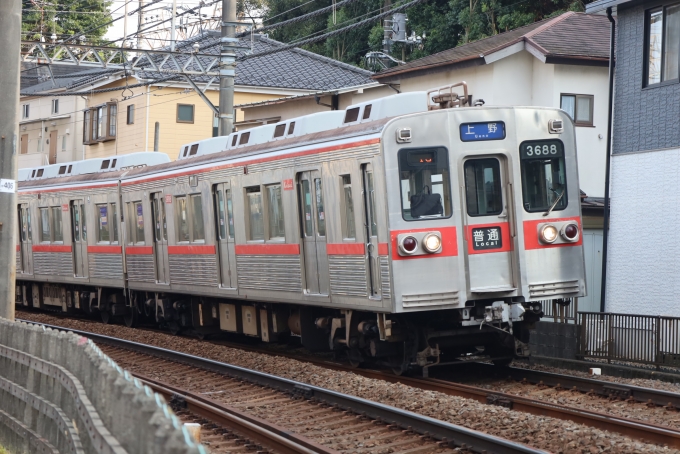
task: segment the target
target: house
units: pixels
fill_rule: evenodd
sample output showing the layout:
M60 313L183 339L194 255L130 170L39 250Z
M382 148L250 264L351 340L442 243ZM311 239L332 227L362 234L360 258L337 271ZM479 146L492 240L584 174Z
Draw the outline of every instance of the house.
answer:
M55 162L126 154L138 151L155 150L166 153L175 160L182 144L210 137L216 134L217 119L213 111L189 83L180 77L169 79L167 75L150 72L138 73L133 76L121 70L104 71L100 69L92 74L79 74L55 87L49 80L22 90L21 103L29 113L56 100L71 99L74 104L67 109L79 128L68 131L71 136L76 137L77 152L57 154ZM247 59L238 63L235 84L235 104L251 103L297 95L305 95L319 91L375 83L370 77L373 73L300 49L289 49L284 51ZM191 51L197 43L201 53L219 55L219 32L208 31L177 44L177 52ZM274 50L284 45L261 34L241 40L237 56ZM219 101L219 84L207 77L191 77L215 107ZM29 138L26 159L20 160L20 168L47 163L45 147L32 146ZM44 97L45 93L64 94L70 92L81 93L82 96ZM237 122L243 119L243 113L237 110L235 114ZM145 86L133 87L142 82Z
M608 93L609 25L608 18L570 12L497 35L463 45L376 73L372 79L379 84L325 91L308 95L290 97L239 106L247 121L260 121L272 116L288 119L301 115L336 108L392 94L396 90L403 92L423 91L465 80L474 100L482 100L488 105L540 106L562 108L575 117L584 228L588 297L579 299L579 310L599 310L602 242L604 181L605 173Z
M679 200L680 188L680 13L680 2L663 0L653 3L639 1L599 0L587 5L587 12L605 15L608 7L616 17L616 65L614 82L612 151L610 169L610 215L607 262L605 311L609 312L680 316L678 297L680 290L680 238L672 232L680 222Z

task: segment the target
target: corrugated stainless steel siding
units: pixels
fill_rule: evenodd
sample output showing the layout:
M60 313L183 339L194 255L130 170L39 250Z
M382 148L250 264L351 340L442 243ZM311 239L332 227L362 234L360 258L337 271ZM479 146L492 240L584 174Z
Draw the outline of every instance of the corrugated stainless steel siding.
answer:
M457 292L445 292L443 293L432 293L424 294L402 295L402 303L404 308L419 307L440 306L453 305L458 304L458 296Z
M41 275L64 276L73 276L74 272L73 267L72 254L68 252L36 252L33 254L34 262L34 273Z
M389 258L385 256L381 256L380 259L381 285L381 291L383 299L391 299L391 284L390 279Z
M170 280L171 284L183 285L218 286L217 273L216 256L212 254L202 254L200 255L169 255Z
M237 265L238 285L241 289L248 289L272 291L278 291L302 293L301 266L300 256L296 255L238 255L236 258Z
M329 269L331 294L350 296L368 297L367 280L366 260L365 256L339 255L329 255Z
M22 251L18 251L17 253L16 251L16 270L18 271L22 269L21 252Z
M571 281L555 282L529 285L530 298L547 297L572 293L577 293L580 289L578 280L569 280Z
M128 278L130 281L141 282L156 283L156 278L154 264L154 255L127 255L126 258Z
M123 279L123 272L122 255L114 254L98 254L90 253L88 256L90 278L111 279Z

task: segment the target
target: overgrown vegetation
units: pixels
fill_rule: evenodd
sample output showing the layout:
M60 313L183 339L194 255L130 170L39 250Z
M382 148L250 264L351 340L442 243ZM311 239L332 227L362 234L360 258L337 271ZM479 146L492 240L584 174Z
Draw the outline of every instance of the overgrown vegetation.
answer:
M74 35L85 33L88 44L99 42L109 28L105 26L94 30L90 30L111 20L111 15L109 9L113 4L113 0L22 0L22 25L23 39L34 40L44 40L50 43L53 33L60 39L70 37Z

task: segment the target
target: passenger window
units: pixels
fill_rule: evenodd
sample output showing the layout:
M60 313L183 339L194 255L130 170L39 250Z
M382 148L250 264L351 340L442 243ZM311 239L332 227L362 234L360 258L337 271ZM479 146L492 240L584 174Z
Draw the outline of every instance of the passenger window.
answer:
M568 203L567 197L566 176L564 157L564 146L560 140L545 140L539 141L523 142L520 146L520 152L522 172L523 199L524 207L527 212L538 212L551 210L558 211L565 209Z
M309 237L313 236L313 232L312 207L311 191L310 184L308 180L301 180L303 201L302 202L303 206L304 218L303 222L304 232L305 237Z
M227 188L226 193L227 210L228 228L229 238L234 239L234 223L232 199L231 194L231 190Z
M40 242L51 242L50 230L49 208L39 208L40 216L40 227L41 225L40 234Z
M502 193L499 160L493 159L480 159L468 160L464 165L466 192L467 212L469 216L476 216L497 215L501 214L503 210Z
M202 197L199 193L199 195L191 195L192 207L193 231L193 241L200 241L205 240L204 222L203 218L202 207Z
M370 237L377 237L378 233L377 228L377 222L375 214L375 195L373 179L373 172L366 172L367 186L369 197L368 196L370 219L371 219L370 228Z
M323 195L321 179L316 178L318 179L314 179L315 194L316 200L317 216L318 236L326 236L325 215L323 200Z
M131 211L130 216L131 234L132 232L131 238L134 243L145 243L144 231L144 227L143 208L141 201L131 203L132 213Z
M227 229L226 222L227 224L226 213L226 208L225 203L224 196L221 190L217 190L215 194L216 194L216 199L218 219L218 223L219 239L227 239Z
M399 164L402 206L402 217L407 221L432 219L451 216L450 175L448 161L448 150L442 146L437 148L409 149L403 149L399 151Z
M87 241L87 229L86 220L85 205L81 203L80 208L81 221L82 231L82 239L83 241Z
M51 207L52 215L52 227L53 241L58 242L62 242L63 240L62 210L61 207Z
M282 198L281 185L272 185L266 187L267 193L268 210L269 238L272 239L285 239L285 230L283 209Z
M189 224L188 217L187 201L185 196L176 198L177 219L178 231L178 240L181 242L189 242L190 240Z
M109 228L109 224L108 207L105 203L100 205L96 205L98 220L98 233L97 242L110 242Z
M351 175L343 175L341 178L342 190L343 194L342 201L342 213L344 214L344 218L342 219L343 235L344 239L353 239L356 237L355 228L354 209L353 205L351 181Z
M246 192L249 224L249 240L264 240L264 225L262 205L262 198L260 190L260 187L252 187L250 188L246 188Z

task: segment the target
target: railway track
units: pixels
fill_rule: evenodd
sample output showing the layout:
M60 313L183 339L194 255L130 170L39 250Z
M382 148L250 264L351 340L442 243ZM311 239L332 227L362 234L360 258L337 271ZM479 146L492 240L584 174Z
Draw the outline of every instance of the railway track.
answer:
M545 453L525 445L371 401L275 376L178 352L93 333L71 330L96 342L100 348L121 366L171 400L179 411L208 422L207 428L220 438L238 437L261 452L377 453L386 452L405 454L425 453L444 454L457 452L504 453ZM240 426L231 430L237 419ZM45 325L54 329L65 329L57 326Z
M676 448L680 448L680 432L672 428L608 414L544 401L468 385L441 378L419 378L399 376L380 371L352 368L338 362L310 358L278 351L277 352L240 344L221 342L218 344L255 352L288 357L312 363L322 367L342 371L350 371L361 376L395 383L399 383L421 389L435 391L450 395L473 399L483 403L501 406L533 414L567 420L597 428L623 434L630 437L652 443ZM680 395L664 391L565 375L510 367L500 367L479 363L470 363L460 365L462 371L480 376L495 376L502 379L511 379L539 385L573 390L598 395L609 398L634 400L656 406L664 406L670 410L680 407Z

